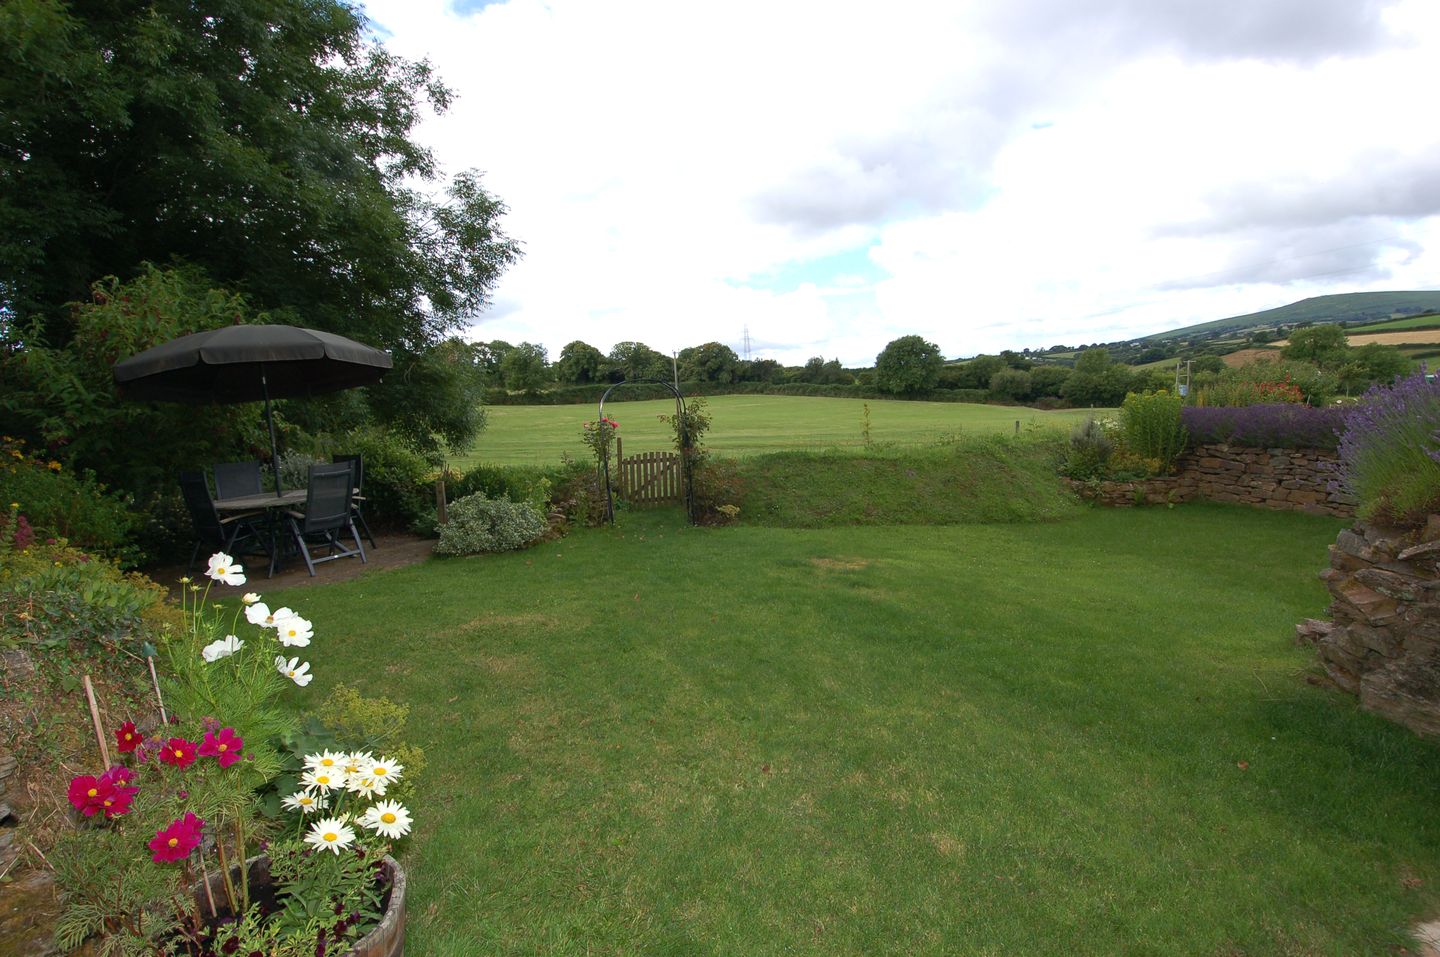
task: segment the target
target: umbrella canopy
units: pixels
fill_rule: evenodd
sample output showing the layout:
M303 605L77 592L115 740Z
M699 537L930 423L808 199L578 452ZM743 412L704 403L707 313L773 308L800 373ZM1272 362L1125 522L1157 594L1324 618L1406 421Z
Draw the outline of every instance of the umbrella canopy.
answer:
M270 399L317 395L373 384L393 365L391 357L382 351L335 334L291 326L267 324L230 326L184 336L164 343L116 363L111 371L124 399L222 405L263 400L272 449L272 466L277 495L281 492L278 450Z
M332 333L290 326L265 324L230 326L179 337L116 363L112 371L124 399L224 404L323 394L376 383L393 364L387 353Z

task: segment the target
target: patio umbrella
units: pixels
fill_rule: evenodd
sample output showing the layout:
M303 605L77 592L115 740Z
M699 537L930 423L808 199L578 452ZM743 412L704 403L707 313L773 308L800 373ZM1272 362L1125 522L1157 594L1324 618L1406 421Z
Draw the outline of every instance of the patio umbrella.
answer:
M332 333L284 325L259 324L230 326L184 336L164 343L116 363L111 371L124 399L222 405L263 400L272 449L272 467L277 493L281 492L277 442L270 399L319 395L372 384L393 366L391 357L385 352Z

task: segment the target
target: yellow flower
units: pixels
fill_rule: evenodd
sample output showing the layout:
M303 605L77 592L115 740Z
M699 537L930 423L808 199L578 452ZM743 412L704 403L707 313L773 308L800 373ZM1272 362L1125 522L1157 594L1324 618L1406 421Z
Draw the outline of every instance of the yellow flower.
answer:
M9 507L13 510L18 510L20 506L20 502L11 502Z
M62 469L62 465L58 461L50 460L47 464L47 468L55 472L60 472Z

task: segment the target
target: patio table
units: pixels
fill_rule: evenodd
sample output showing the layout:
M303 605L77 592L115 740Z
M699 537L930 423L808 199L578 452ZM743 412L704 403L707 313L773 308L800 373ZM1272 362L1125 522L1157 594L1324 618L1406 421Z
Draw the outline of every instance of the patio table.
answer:
M278 517L273 514L275 510L295 508L305 504L308 493L308 488L286 490L278 495L273 492L264 492L256 494L214 500L214 507L221 512L241 512L265 510L269 519L269 553L270 559L268 576L272 577L282 559Z

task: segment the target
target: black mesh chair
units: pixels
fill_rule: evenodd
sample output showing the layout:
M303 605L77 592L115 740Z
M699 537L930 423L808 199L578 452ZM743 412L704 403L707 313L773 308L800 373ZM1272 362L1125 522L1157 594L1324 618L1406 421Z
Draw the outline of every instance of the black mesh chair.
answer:
M352 519L356 522L373 549L378 547L365 519L361 507L365 500L363 496L364 468L363 457L357 453L352 455L336 455L331 458L334 464L349 463L353 466L353 481L354 495L352 501Z
M262 493L261 463L257 461L248 461L217 464L212 467L215 489L215 497L222 500Z
M179 476L182 496L189 511L196 536L196 542L190 561L192 570L203 546L233 555L269 553L268 540L262 530L265 517L263 511L241 513L222 517L215 507L203 472L198 470L183 470Z
M351 516L353 507L352 467L347 463L315 466L310 467L305 513L286 512L286 519L297 548L304 559L311 577L315 576L315 565L335 559L358 556L362 562L367 562L361 541ZM340 542L340 533L347 530L356 546L352 550ZM328 548L327 554L316 558L311 552L311 545Z

